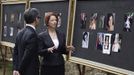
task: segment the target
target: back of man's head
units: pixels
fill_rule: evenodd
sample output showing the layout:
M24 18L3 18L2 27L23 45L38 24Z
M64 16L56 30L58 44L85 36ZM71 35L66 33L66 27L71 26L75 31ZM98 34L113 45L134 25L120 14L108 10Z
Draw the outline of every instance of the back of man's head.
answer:
M34 22L39 15L39 10L35 8L28 8L30 9L26 9L24 13L24 19L27 24L30 24Z

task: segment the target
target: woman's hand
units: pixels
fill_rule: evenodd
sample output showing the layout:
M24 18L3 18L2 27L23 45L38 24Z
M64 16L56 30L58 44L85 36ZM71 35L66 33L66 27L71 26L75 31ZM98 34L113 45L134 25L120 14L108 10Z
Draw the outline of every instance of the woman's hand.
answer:
M57 48L54 46L49 48L48 47L48 52L53 53L53 49L54 50Z
M66 50L69 51L73 52L75 49L75 47L73 46L66 46Z

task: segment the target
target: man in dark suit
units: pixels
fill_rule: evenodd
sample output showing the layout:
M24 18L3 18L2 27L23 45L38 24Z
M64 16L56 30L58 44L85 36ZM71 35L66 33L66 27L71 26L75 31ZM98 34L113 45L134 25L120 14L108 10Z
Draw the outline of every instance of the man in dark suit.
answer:
M31 9L27 9L24 13L24 19L26 23L26 27L25 27L17 34L16 41L14 49L13 58L13 75L39 75L39 63L37 51L39 50L37 50L38 48L37 39L37 35L35 29L36 31L36 26L40 25L39 24L39 19L40 19L39 15L39 11L35 8L29 8Z

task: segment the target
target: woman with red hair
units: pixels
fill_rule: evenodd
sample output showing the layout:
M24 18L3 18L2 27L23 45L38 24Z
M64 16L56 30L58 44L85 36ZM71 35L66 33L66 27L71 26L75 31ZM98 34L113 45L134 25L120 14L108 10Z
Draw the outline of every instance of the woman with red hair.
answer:
M39 34L39 53L41 57L42 55L43 59L41 63L41 75L65 75L64 60L63 56L61 55L63 54L67 54L68 52L69 51L74 49L74 47L72 46L66 46L66 41L64 33L61 32L56 29L58 24L58 14L51 12L45 15L45 21L47 28L47 30L46 31Z

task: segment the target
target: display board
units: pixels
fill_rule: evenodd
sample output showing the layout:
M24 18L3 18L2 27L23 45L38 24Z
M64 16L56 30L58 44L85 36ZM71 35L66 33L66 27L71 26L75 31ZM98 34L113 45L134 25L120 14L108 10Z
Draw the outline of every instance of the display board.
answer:
M133 74L132 75L134 74L134 59L133 61L134 53L134 39L133 41L134 35L134 1L132 0L108 0L88 0L84 1L80 0L82 1L77 1L76 15L75 20L74 29L73 44L75 47L75 52L73 52L72 57L76 57L82 59L91 61L106 65L117 68L129 71ZM126 71L119 71L123 73ZM81 61L79 61L85 63L87 62ZM117 72L120 70L116 70ZM89 64L93 65L90 63L89 63ZM128 74L127 71L126 74ZM113 70L115 69L110 69Z
M36 1L38 2L34 1L30 1L30 6L35 8L39 9L39 10L41 13L40 25L37 27L37 32L39 33L46 30L46 26L47 27L44 21L44 19L45 15L50 13L53 12L57 13L59 16L58 29L62 32L66 34L67 28L68 13L68 6L69 2L68 1L56 0L54 1Z
M24 27L24 21L23 14L25 10L25 2L4 2L6 3L2 3L2 33L1 37L2 35L1 41L7 41L5 42L15 43L15 39L17 34L20 30L21 29Z

